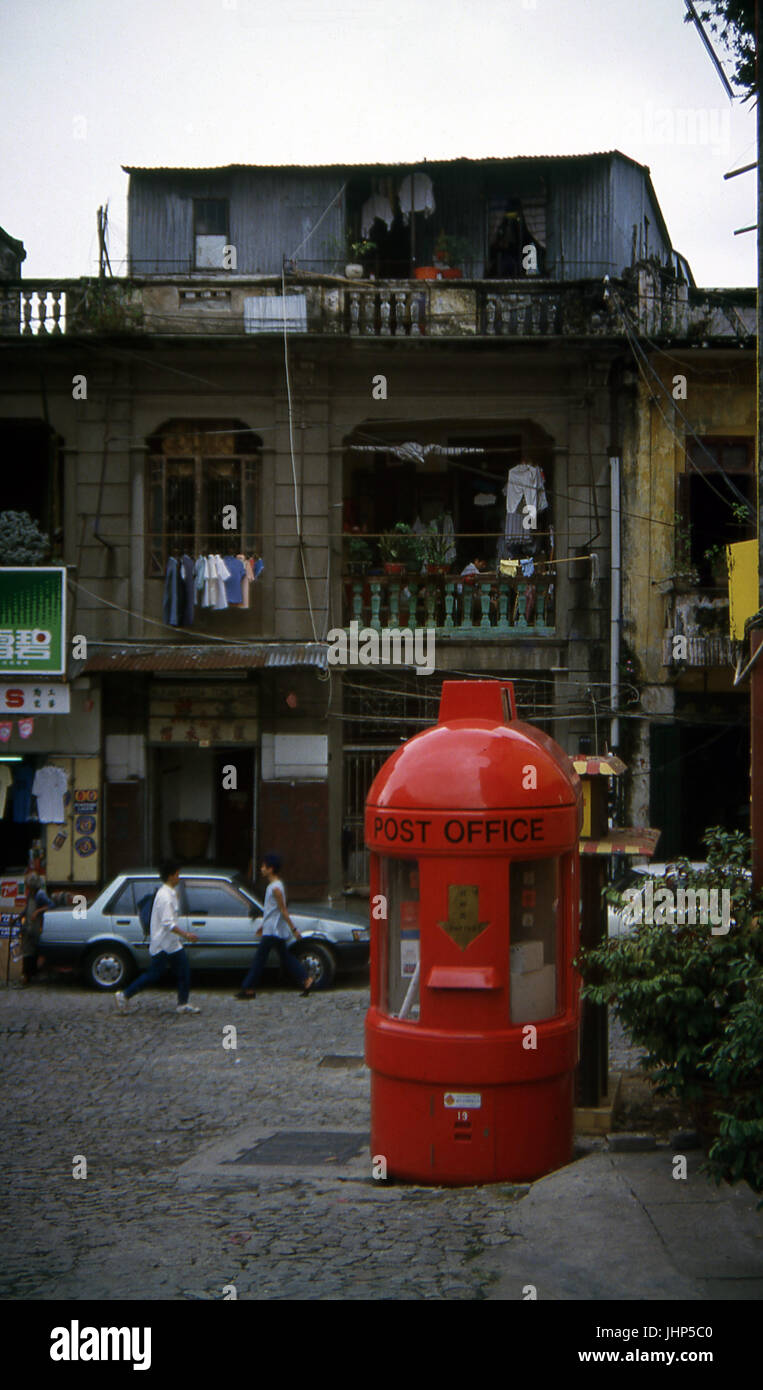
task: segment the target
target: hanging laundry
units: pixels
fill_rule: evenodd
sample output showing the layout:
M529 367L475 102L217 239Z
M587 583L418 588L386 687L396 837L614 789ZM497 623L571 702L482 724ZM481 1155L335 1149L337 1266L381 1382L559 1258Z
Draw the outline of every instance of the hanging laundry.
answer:
M12 783L13 778L11 769L7 763L0 763L0 818L4 816L5 812L6 799L8 791Z
M37 819L31 815L32 799L32 787L35 775L33 767L27 763L15 767L11 796L12 802L12 818L15 823L24 823L31 819Z
M194 619L195 593L195 568L193 558L183 553L180 564L179 584L181 597L180 604L180 621L182 626L192 626Z
M402 180L398 193L399 202L405 223L408 223L411 210L415 212L423 212L426 217L430 216L435 211L435 203L431 178L425 174L417 172L412 175L408 175Z
M180 624L180 589L178 560L173 556L169 556L165 572L165 580L162 611L164 624L176 626Z
M536 516L548 506L545 490L543 470L535 465L521 463L509 469L506 488L506 501L507 513L515 513L521 504Z
M520 561L516 559L502 559L499 563L500 573L507 577L515 577L518 573Z
M195 561L194 572L194 582L197 601L200 607L209 607L209 581L210 577L208 565L208 557L201 556Z
M241 599L240 606L243 608L249 608L250 587L253 580L253 566L251 560L243 554L239 554L235 558L243 564L244 572L241 582Z
M232 555L226 556L224 558L224 563L228 571L228 576L224 586L228 606L243 606L243 584L246 578L246 567L242 558Z
M361 209L361 238L369 238L374 221L378 219L384 222L390 231L394 220L394 213L389 198L382 194L377 193L368 198Z
M520 562L522 573L524 577L529 577L533 575L535 568L533 557L522 558Z
M256 560L254 567L254 578L255 580L259 579L265 568L263 560L259 557Z
M64 799L68 784L68 775L63 768L49 764L37 769L32 786L32 794L37 798L38 818L41 823L61 823L65 820Z
M230 574L221 556L216 554L208 557L210 564L210 607L216 610L226 609L228 605L225 586L225 581L230 578Z

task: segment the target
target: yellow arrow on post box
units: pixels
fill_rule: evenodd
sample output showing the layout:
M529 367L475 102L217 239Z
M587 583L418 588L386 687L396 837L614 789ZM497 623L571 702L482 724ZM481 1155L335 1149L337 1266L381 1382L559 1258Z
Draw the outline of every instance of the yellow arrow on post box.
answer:
M448 920L437 923L463 952L490 923L486 921L479 921L479 890L477 885L448 885Z

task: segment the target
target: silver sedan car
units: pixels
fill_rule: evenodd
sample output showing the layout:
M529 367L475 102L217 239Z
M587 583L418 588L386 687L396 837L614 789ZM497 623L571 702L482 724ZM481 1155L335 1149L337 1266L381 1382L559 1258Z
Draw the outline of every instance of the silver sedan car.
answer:
M154 870L119 874L79 916L76 909L47 909L38 950L50 964L80 967L88 984L102 991L118 991L149 965L149 940L139 917L140 902L159 888L161 879ZM209 868L182 869L177 890L181 927L198 935L198 942L187 946L192 968L243 971L249 967L256 944L255 939L264 908L250 886L234 874ZM316 977L316 988L329 988L338 972L363 969L369 962L369 930L368 917L304 903L289 913L301 936L294 951ZM267 965L279 964L274 952Z

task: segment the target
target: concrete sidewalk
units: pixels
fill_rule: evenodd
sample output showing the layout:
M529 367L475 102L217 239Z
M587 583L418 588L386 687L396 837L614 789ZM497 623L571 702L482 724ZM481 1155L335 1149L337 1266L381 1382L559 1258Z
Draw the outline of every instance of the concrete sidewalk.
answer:
M687 1152L687 1179L673 1178L673 1157L682 1149L666 1145L645 1153L611 1153L604 1146L532 1185L530 1192L512 1209L511 1231L517 1238L484 1255L482 1263L498 1276L487 1295L490 1300L523 1299L526 1285L535 1285L538 1300L760 1300L763 1296L763 1210L756 1212L757 1198L745 1184L715 1187L700 1170L703 1153Z

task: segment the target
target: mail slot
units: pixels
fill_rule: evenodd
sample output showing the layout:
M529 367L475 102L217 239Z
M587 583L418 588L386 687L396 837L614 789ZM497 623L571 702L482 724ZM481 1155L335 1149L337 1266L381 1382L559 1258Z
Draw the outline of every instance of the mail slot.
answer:
M451 681L443 684L438 723L403 744L382 766L366 798L365 835L371 854L371 1004L366 1021L366 1056L371 1072L371 1152L385 1158L387 1175L412 1181L454 1184L536 1178L571 1161L578 1030L578 978L572 966L579 932L578 842L582 812L580 781L567 754L543 732L517 720L512 684L504 681Z

